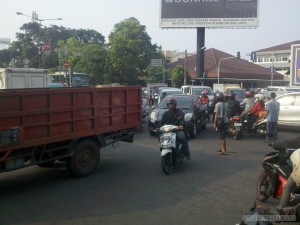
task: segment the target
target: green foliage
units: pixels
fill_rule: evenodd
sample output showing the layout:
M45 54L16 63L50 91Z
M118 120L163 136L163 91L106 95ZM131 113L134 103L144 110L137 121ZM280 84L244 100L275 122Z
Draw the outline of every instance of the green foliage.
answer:
M184 83L184 69L180 66L179 65L175 67L172 71L172 76L171 81L172 79L172 86L174 86L180 88ZM187 81L185 82L189 83L190 81L190 77L188 73L188 70L186 76Z
M0 50L0 67L9 67L13 57L16 67L24 67L23 60L26 58L30 60L29 67L34 68L44 68L49 69L50 74L59 71L64 70L64 61L68 61L74 71L88 73L91 77L92 84L115 83L134 85L141 81L145 83L156 82L163 82L163 73L164 71L166 80L170 74L161 67L151 67L151 59L164 59L161 48L156 45L151 43L151 39L146 31L146 27L133 17L122 21L114 26L114 30L109 34L109 42L106 46L104 36L100 33L94 30L77 29L71 29L60 26L51 25L50 27L43 26L41 23L33 22L23 24L16 36L16 41L14 41L8 49ZM50 54L45 54L42 48L44 44L50 44L51 48Z
M146 30L145 26L141 25L137 19L133 18L129 18L115 25L114 30L109 36L108 52L106 62L106 66L107 76L104 77L108 83L113 83L128 84L132 85L137 84L138 78L143 78L145 75L147 66L149 65L152 57L156 55L157 46L151 44L151 39L145 30Z

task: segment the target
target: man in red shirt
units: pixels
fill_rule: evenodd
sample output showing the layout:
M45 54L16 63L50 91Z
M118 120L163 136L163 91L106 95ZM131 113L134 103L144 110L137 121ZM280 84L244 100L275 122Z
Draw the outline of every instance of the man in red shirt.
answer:
M259 113L263 111L265 111L265 107L264 98L263 96L259 96L256 101L252 108L250 108L249 112L251 116L248 115L248 132L250 133L252 129L252 127L254 123L259 117Z
M201 95L200 99L202 104L207 104L208 106L209 100L208 95L208 91L207 90L203 90L201 93Z

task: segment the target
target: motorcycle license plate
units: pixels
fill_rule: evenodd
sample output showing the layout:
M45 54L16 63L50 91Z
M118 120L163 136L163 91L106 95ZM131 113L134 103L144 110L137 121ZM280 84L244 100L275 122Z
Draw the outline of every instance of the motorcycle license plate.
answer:
M242 126L242 124L240 123L234 123L234 126Z

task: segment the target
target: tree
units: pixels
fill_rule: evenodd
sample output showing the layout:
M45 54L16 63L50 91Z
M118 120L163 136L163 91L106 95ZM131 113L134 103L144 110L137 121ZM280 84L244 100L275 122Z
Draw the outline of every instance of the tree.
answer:
M157 46L151 44L151 39L145 30L146 30L145 26L141 25L137 19L133 18L129 18L119 23L114 26L114 31L109 35L108 52L106 62L106 70L107 74L105 78L107 82L112 83L130 84L132 85L137 83L139 77L141 77L146 73L146 69L150 62L151 58L157 54Z
M172 71L172 85L179 88L184 84L184 69L179 65L175 67ZM187 80L187 83L191 82L190 81L190 77L188 73L188 70L186 76Z
M73 29L51 25L50 27L42 26L42 24L37 22L24 23L20 29L22 32L16 33L16 39L7 50L0 50L0 65L4 65L8 66L12 58L16 59L17 64L15 65L18 67L23 67L23 60L27 57L30 61L29 67L37 68L39 64L39 52L41 55L40 68L49 68L53 71L57 70L57 68L61 62L59 60L58 50L60 46L58 44L59 42L66 43L69 38L73 37L78 43L82 44L81 47L86 44L96 44L100 46L104 47L105 39L103 35L95 30ZM49 43L51 46L51 51L50 55L43 54L42 48L45 43ZM78 61L75 56L72 61L76 64Z
M103 83L105 70L105 60L107 53L106 49L102 46L98 44L86 44L88 45L84 45L81 49L81 54L80 59L76 65L74 69L78 72L84 72L90 75L91 77L91 83L95 85L97 85Z

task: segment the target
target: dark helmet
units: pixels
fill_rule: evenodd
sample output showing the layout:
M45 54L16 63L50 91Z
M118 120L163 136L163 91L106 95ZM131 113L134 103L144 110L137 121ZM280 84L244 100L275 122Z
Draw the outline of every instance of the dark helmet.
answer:
M235 99L236 93L234 93L231 89L228 93L229 98L231 99Z
M171 97L167 99L166 103L167 105L172 103L176 105L177 105L177 102L175 98L171 98Z
M252 97L252 92L250 91L246 91L246 97Z
M225 92L224 97L225 101L227 101L230 97L230 95L226 93Z
M222 92L217 92L215 96L217 100L223 100L224 98L224 93Z

